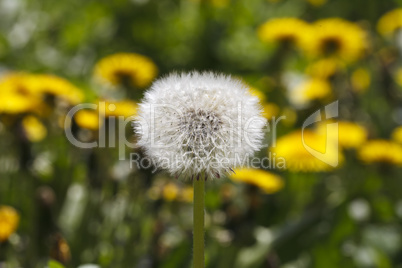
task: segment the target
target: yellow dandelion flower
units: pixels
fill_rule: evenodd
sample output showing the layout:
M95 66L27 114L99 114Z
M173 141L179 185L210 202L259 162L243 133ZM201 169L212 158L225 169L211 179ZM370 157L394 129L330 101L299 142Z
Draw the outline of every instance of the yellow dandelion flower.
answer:
M47 133L47 129L40 120L34 116L27 116L23 118L22 123L23 128L25 133L28 140L32 142L37 142L42 140L46 137Z
M0 113L16 114L20 113L24 113L32 111L37 107L37 103L35 101L31 100L28 98L20 95L14 94L0 93Z
M28 75L23 73L11 73L2 77L0 81L0 113L8 113L13 114L29 112L35 110L39 103L39 99L34 96L31 92L28 85L27 80Z
M264 103L263 106L263 116L269 120L270 120L279 115L280 108L279 107L279 106L273 103Z
M0 93L5 92L12 93L21 97L26 97L34 101L42 100L44 95L49 95L58 97L64 99L72 104L79 104L83 99L83 92L66 80L57 76L44 74L38 75L23 73L12 73L5 76L0 83Z
M124 100L120 101L105 101L105 108L104 115L105 117L112 116L117 117L121 116L128 117L135 115L136 115L138 106L135 102L128 100ZM100 111L101 114L104 111Z
M162 195L163 199L167 201L171 201L175 200L178 196L179 194L179 190L180 190L178 186L174 183L172 183L170 182L163 187L162 191Z
M391 35L398 30L402 28L402 8L398 8L388 12L382 16L378 22L377 27L378 32L382 35L385 36L389 36Z
M363 144L367 139L368 134L366 129L362 126L353 122L345 121L338 121L338 144L343 148L349 149L350 148L357 148ZM328 139L335 140L335 132L327 132L327 126L326 128L328 122L324 123L318 124L317 131L320 135L328 135Z
M258 100L259 98L260 102L262 102L266 101L266 96L263 92L256 88L253 87L249 89L250 93L254 96L258 97Z
M335 56L347 62L352 62L362 57L367 46L366 33L357 24L338 18L329 18L327 19L319 20L313 24L313 33L304 45L304 47L309 55L316 57L319 56Z
M396 128L395 127L394 131L393 131L391 136L394 141L399 143L402 144L402 126L400 126Z
M297 18L275 18L269 20L263 24L258 28L258 36L260 40L266 43L272 43L291 44L299 47L305 42L304 39L309 35L310 31L310 25L303 21Z
M79 110L75 115L75 121L79 127L91 130L98 130L100 126L100 122L99 115L97 111L89 110Z
M363 144L367 139L368 134L366 129L362 126L358 124L352 122L344 121L339 121L338 124L338 141L340 146L344 148L356 148Z
M130 86L141 88L148 86L157 75L158 69L152 60L147 57L133 53L118 53L106 57L102 59L96 64L94 72L94 77L107 84L114 86L124 85L128 82Z
M55 96L68 102L73 105L79 104L84 99L84 95L81 90L65 79L54 75L42 74L38 75L31 75L28 80L29 84L29 88L31 92L35 94Z
M9 236L15 232L18 226L19 222L19 215L15 209L11 207L7 206L0 206L0 242L6 241L9 237Z
M359 158L364 162L368 164L373 163L385 163L397 165L402 166L402 146L399 144L391 141L378 139L379 140L371 140L366 143L359 148L358 154Z
M325 58L314 62L307 67L306 72L309 75L316 78L327 79L334 75L337 71L343 68L343 65L337 60L333 58Z
M22 72L19 72L15 73L9 73L3 76L0 81L0 93L12 93L17 94L22 96L26 96L31 95L31 90L29 89L28 78L30 75L27 74Z
M187 186L182 189L181 189L180 193L179 200L183 202L189 203L193 202L194 190L192 186Z
M363 68L359 68L352 73L351 78L351 82L353 89L357 92L362 92L366 91L368 87L369 87L371 82L371 78L369 73L367 69Z
M312 78L300 84L296 90L297 91L301 92L301 96L303 100L308 101L323 99L331 95L331 87L328 81L321 79L316 78Z
M45 115L49 111L49 107L46 106L41 95L34 91L32 87L31 78L31 74L21 73L10 73L4 76L3 76L0 82L0 105L0 112L9 113L11 114L32 112L41 115Z
M328 81L318 78L309 78L302 81L295 86L291 86L288 90L288 96L289 100L294 106L299 107L304 107L313 101L317 100L321 100L331 95L331 87Z
M333 142L329 140L328 144L325 136L310 130L305 129L302 136L302 132L298 130L279 138L276 143L276 146L270 149L276 158L282 157L286 163L286 168L291 171L298 172L300 171L305 172L317 172L330 170L335 168L326 163L332 163L336 162L341 163L343 160L343 156L339 150ZM313 150L322 154L319 159L311 154L306 148L305 145ZM305 146L303 143L304 139Z
M258 169L245 168L243 169L236 169L235 174L231 174L230 177L233 181L242 182L254 185L260 188L265 192L269 194L276 192L283 188L283 182L280 177L270 172Z

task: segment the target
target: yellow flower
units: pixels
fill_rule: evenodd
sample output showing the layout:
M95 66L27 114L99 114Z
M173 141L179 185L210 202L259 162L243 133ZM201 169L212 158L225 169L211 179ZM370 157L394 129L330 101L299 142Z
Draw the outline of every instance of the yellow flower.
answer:
M121 116L128 117L135 115L137 113L137 109L138 105L134 102L129 100L116 101L108 100L103 102L105 102L105 111L98 111L102 114L103 114L103 112L105 117L112 116L117 117Z
M331 95L331 87L328 81L321 79L313 78L304 82L300 85L296 91L300 91L302 95L302 99L309 101L315 100L322 99Z
M22 125L26 135L27 139L32 142L37 142L42 140L46 137L47 133L47 130L45 126L34 116L25 116L22 121Z
M72 104L77 104L81 102L84 96L80 89L79 89L66 80L57 76L44 74L37 75L22 73L12 73L5 76L0 83L0 94L3 93L14 94L21 98L27 98L34 102L42 101L46 95L54 96L65 100Z
M310 26L305 22L297 18L275 18L269 20L263 24L258 28L258 35L261 41L268 43L274 43L291 44L300 47L304 43L304 39L309 36L310 30Z
M79 110L75 115L75 121L79 127L92 130L98 130L100 125L99 115L97 111L89 110Z
M31 75L28 80L29 91L34 94L38 94L42 96L50 95L51 96L57 97L66 101L73 105L79 104L84 98L82 91L67 80L58 76L45 74L39 75Z
M288 88L288 96L289 100L294 106L299 107L304 107L311 102L317 100L322 100L331 95L331 87L328 81L318 78L310 78L305 80L304 80L299 83L295 86L290 85L290 88Z
M283 157L286 163L286 168L292 171L298 172L299 171L310 172L308 171L314 172L325 171L333 169L334 167L326 163L335 163L337 160L340 164L343 160L343 156L339 150L330 139L327 145L326 143L326 137L318 133L305 129L303 133L303 139L302 136L302 132L298 130L279 138L276 143L276 146L270 149L276 158ZM307 146L317 152L322 154L319 159L311 154L306 148ZM306 147L302 144L304 139Z
M270 120L279 115L279 110L280 110L279 106L273 103L267 103L263 104L263 116L269 120Z
M11 234L15 232L18 226L19 222L19 215L15 209L11 207L7 206L0 206L0 242L6 241L9 237Z
M370 75L367 69L363 68L359 68L352 73L351 79L351 83L354 90L358 92L363 92L370 86L371 80Z
M325 79L329 78L335 74L338 70L343 68L342 64L340 62L333 58L325 58L314 62L307 67L306 73L311 76L317 78Z
M0 93L0 113L16 114L20 113L24 113L32 111L34 111L37 106L37 104L34 100L30 100L29 98L16 94L4 93Z
M283 182L280 177L270 172L258 169L245 168L243 169L236 169L235 174L231 174L230 177L233 181L242 182L254 185L260 188L265 192L269 194L279 191L283 186Z
M170 202L177 201L189 203L193 202L193 186L187 186L181 187L174 182L169 182L167 183L163 180L157 180L152 187L148 190L147 194L150 199L155 200L163 199Z
M307 52L312 56L333 56L338 57L346 62L352 62L362 57L367 46L366 33L357 24L338 18L330 18L326 19L320 20L313 24L313 33L304 45Z
M400 9L395 9L383 15L380 19L377 25L377 29L380 34L384 36L388 36L391 35L398 30L402 28L402 8L398 8Z
M367 140L367 136L368 134L365 128L362 126L358 124L351 122L343 121L339 121L338 124L338 128L339 130L338 135L339 141L339 145L344 148L357 148Z
M398 126L400 127L395 128L393 132L392 133L392 138L394 141L399 143L402 144L402 126Z
M379 140L373 140L369 141L360 147L358 154L359 158L364 162L369 164L372 163L387 163L397 165L402 165L402 146L399 144L391 141L378 139Z
M147 57L133 53L118 53L106 57L102 59L96 64L94 72L95 77L106 84L114 86L125 85L128 81L129 85L139 88L143 88L149 85L156 76L157 76L158 70L153 61Z
M193 202L194 191L192 186L187 186L182 189L181 189L179 198L180 200L181 201L189 203Z
M3 93L15 93L23 96L30 95L31 93L29 87L27 77L28 79L29 75L25 73L19 72L15 73L9 73L1 77L0 84L0 92Z
M362 126L358 124L352 122L346 121L338 121L338 143L341 147L346 148L356 148L362 145L367 139L367 133L366 129ZM327 131L327 126L326 128L328 122L318 124L317 132L321 135L329 135L328 138L334 141L335 137L334 132Z
M259 102L264 102L266 100L266 96L263 92L256 88L253 87L249 89L250 93L254 96L259 97L257 98L261 101Z
M13 114L29 112L35 110L39 104L39 100L36 96L31 94L27 80L28 75L23 73L12 73L6 75L1 78L0 83L0 113L6 113Z
M162 197L167 201L171 201L175 200L178 196L179 192L179 187L174 183L172 183L170 182L163 187L162 192Z

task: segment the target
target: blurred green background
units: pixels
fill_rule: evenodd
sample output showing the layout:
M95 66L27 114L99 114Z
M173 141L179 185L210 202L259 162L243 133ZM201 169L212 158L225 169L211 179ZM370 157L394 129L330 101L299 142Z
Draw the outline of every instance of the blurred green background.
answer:
M131 116L150 81L173 71L211 70L230 74L245 81L261 100L266 118L286 116L277 126L278 145L276 152L287 160L287 168L270 167L263 176L249 171L247 177L209 181L206 188L206 266L223 268L302 267L402 267L402 175L402 1L321 0L133 0L98 1L0 0L0 267L130 267L149 268L191 267L192 251L192 181L178 181L163 172L152 173L152 169L130 168L129 157L130 152L143 153L137 148L125 148L126 160L120 160L117 147L85 149L75 147L66 138L63 127L69 109L79 103L97 103L100 99L117 106L115 113L96 114L90 111L67 121L77 139L85 142L99 141L99 117L105 127L112 127L110 116ZM344 123L339 130L342 164L335 168L324 166L286 138L298 131L309 114L339 99L339 118ZM104 71L111 69L112 77L96 71L100 60L117 53L133 53L145 56L141 66L134 60L123 71L106 60ZM311 129L313 143L322 138L319 125ZM123 128L127 140L134 142L131 126ZM298 23L271 20L275 18L297 18ZM263 148L258 157L270 155L270 149ZM283 137L282 146L294 146L290 153L278 144ZM267 133L266 141L271 141L273 133ZM325 24L328 18L340 18ZM262 28L266 21L275 23ZM110 81L114 74L117 82ZM144 85L135 83L142 79Z

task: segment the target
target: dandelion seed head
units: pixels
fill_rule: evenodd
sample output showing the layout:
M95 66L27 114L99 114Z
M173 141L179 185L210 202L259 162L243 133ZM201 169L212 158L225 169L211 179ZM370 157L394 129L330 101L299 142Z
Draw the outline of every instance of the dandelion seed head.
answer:
M204 173L209 178L218 178L232 169L240 166L242 161L260 149L263 137L263 128L265 124L258 98L250 94L249 87L239 80L234 79L229 76L215 74L210 72L201 73L193 72L192 73L172 74L155 82L145 94L144 100L139 106L138 113L134 125L135 132L138 137L138 144L159 168L168 170L171 175L186 178L195 178Z

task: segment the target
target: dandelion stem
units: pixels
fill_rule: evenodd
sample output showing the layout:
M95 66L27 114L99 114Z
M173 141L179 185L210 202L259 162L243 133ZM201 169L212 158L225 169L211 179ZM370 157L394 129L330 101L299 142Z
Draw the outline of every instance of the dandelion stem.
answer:
M203 176L194 179L194 199L193 222L194 227L193 236L193 268L204 268L204 210L205 180Z

